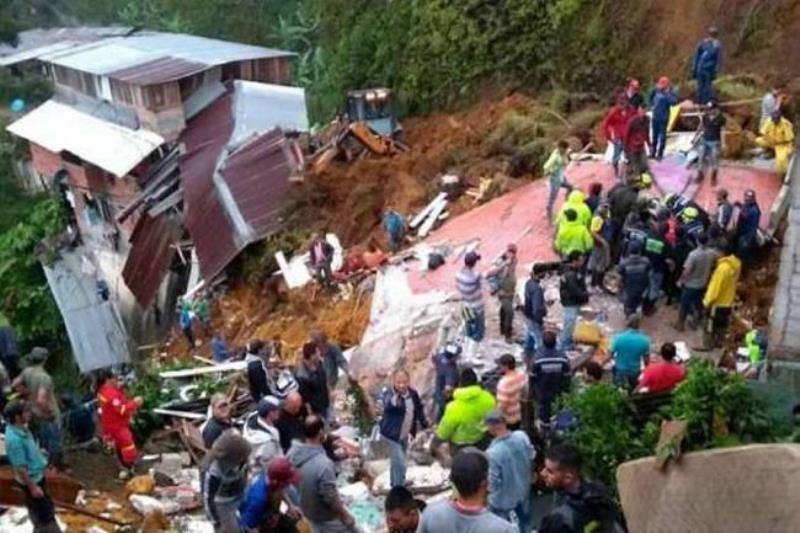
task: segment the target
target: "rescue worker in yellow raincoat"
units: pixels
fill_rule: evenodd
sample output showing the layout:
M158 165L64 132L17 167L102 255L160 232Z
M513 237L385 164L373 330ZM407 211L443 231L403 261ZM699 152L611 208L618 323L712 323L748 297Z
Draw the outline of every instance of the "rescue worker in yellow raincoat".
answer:
M782 116L782 112L778 109L772 113L770 120L765 121L760 131L760 136L756 138L756 143L759 147L768 149L774 151L776 170L780 176L785 174L788 169L790 159L794 149L794 135L793 126L791 122Z

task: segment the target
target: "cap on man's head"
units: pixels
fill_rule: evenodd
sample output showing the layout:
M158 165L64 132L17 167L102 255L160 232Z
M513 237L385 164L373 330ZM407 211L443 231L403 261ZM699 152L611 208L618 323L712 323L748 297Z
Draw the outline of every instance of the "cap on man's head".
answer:
M267 396L258 401L257 410L258 414L261 418L268 416L271 412L275 412L280 410L280 401L276 398L272 396Z
M465 265L470 266L474 266L481 257L476 251L470 251L466 253L464 260Z
M498 366L514 368L516 367L516 360L512 354L507 353L502 355L496 359L496 363Z
M495 409L489 412L486 416L484 420L487 425L493 425L504 424L505 420L504 416L500 410Z
M271 485L285 487L292 485L299 485L301 478L300 473L286 457L278 457L271 460L267 467L267 476Z
M711 26L708 30L708 34L714 37L718 36L718 28L715 26Z
M40 364L45 362L49 356L49 352L46 348L37 346L32 349L28 357L28 361L32 364Z

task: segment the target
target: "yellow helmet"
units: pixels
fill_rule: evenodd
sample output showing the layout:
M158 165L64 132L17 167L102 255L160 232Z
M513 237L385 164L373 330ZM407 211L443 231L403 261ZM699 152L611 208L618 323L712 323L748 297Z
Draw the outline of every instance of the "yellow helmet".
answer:
M639 181L642 188L649 188L652 186L653 180L652 176L649 173L645 172L640 175L640 177Z
M697 208L690 206L684 209L681 214L681 218L686 221L694 220L699 216L699 212Z

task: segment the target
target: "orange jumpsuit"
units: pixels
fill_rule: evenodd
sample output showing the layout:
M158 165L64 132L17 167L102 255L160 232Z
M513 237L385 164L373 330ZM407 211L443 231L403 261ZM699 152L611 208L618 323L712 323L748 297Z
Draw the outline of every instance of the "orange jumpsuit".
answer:
M121 388L115 388L105 383L99 389L97 395L100 417L100 421L104 439L113 443L122 464L126 467L132 466L137 458L137 451L130 428L130 421L138 406L134 401L128 398Z

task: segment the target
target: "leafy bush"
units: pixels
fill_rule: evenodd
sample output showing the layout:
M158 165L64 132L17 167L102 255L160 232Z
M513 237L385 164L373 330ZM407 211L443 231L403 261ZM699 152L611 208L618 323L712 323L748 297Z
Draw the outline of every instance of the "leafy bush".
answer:
M758 398L742 376L724 371L703 360L693 360L688 366L686 379L675 389L672 403L654 415L643 425L635 424L630 397L626 392L609 384L593 385L582 391L574 391L561 399L561 407L574 411L578 420L578 427L565 436L566 441L575 446L581 451L588 476L614 487L616 467L624 461L652 455L659 437L661 421L670 419L685 421L688 427L688 435L683 447L684 451L690 451L760 442L773 442L786 436L783 431L789 429L776 423L766 403Z
M605 383L591 386L582 391L575 391L562 399L562 407L574 411L579 421L576 429L567 434L566 441L579 449L583 457L586 473L591 478L601 481L611 488L615 485L614 477L617 466L622 462L646 455L654 443L652 429L647 433L640 431L633 422L631 401L626 392L609 384ZM650 438L648 442L642 441L645 434Z
M769 442L777 439L778 435L767 405L756 397L741 375L728 373L703 360L693 360L689 366L686 380L676 388L672 404L668 412L670 418L682 420L688 424L688 435L685 446L689 450L696 450L757 442Z

